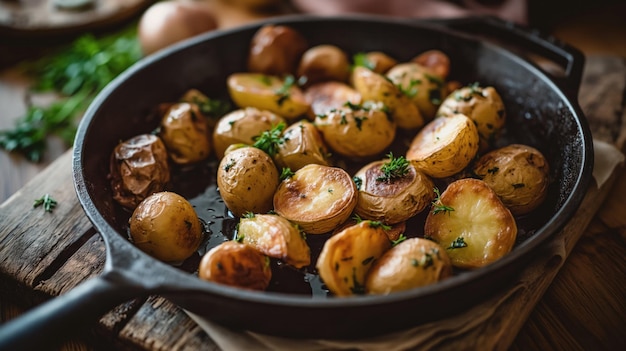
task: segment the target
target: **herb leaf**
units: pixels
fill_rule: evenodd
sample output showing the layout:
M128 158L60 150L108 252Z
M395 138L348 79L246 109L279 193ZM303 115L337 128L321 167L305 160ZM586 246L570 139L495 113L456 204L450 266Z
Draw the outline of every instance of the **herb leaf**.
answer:
M384 182L390 182L394 179L404 177L409 171L409 161L403 156L396 158L392 155L394 154L390 152L387 156L390 159L381 166L381 170L383 173L383 175L376 178L377 181Z
M47 212L52 212L58 203L49 194L45 194L40 198L35 200L33 204L33 208L36 208L43 205L44 210Z
M463 237L461 236L457 238L452 242L451 242L450 246L447 248L448 250L461 248L466 247L468 246Z
M277 154L279 145L283 144L285 140L281 137L282 133L286 126L284 122L281 122L268 131L264 131L261 135L256 136L252 139L256 142L254 142L253 146L262 150L272 157Z
M444 213L454 211L454 208L444 205L441 201L441 195L439 189L435 187L434 189L433 189L436 195L435 199L432 203L433 210L433 214L437 214L442 212Z

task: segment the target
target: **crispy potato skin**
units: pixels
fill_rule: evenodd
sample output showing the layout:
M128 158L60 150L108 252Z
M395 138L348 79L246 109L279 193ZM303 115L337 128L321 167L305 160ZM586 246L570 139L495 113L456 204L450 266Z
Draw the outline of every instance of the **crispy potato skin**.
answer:
M537 208L546 198L549 182L549 164L541 152L530 146L518 144L513 144L492 151L482 156L473 167L474 172L492 188L514 215L526 214Z
M413 62L397 64L389 70L386 75L394 84L401 87L404 92L417 107L420 113L425 120L429 121L433 119L438 109L446 94L444 79L429 70L429 69Z
M256 214L252 217L247 217L241 218L239 224L237 232L237 238L241 238L243 243L250 245L267 256L276 258L297 268L301 268L310 264L310 249L299 229L285 218L278 215L268 214Z
M180 262L188 258L198 249L203 237L202 226L192 205L183 197L173 192L159 192L151 195L142 201L137 207L129 220L131 237L134 244L143 251L162 261L169 262Z
M291 125L283 132L284 142L279 145L278 153L274 157L274 161L279 168L289 168L294 172L309 164L331 165L328 157L329 153L328 149L319 131L312 123L307 120L302 120Z
M380 221L386 224L394 224L403 222L423 211L434 200L433 181L423 173L415 168L411 162L406 176L388 181L379 181L380 177L384 175L381 169L386 161L382 160L372 162L362 168L355 174L355 178L361 178L361 186L358 193L358 199L355 213L364 219Z
M247 289L256 290L265 290L268 286L271 280L272 274L268 258L256 249L248 245L239 243L232 241L227 241L213 248L203 256L199 266L198 277L204 280L226 285Z
M275 126L281 123L285 123L285 119L271 112L249 107L233 111L219 119L213 132L213 140L216 156L220 159L222 158L226 149L233 144L243 144L252 145L255 137L262 134L262 132L271 130Z
M336 46L332 45L317 45L306 50L300 60L297 72L299 77L306 77L308 85L324 81L339 81L343 82L347 81L350 71L350 64L347 56L343 50Z
M436 243L430 240L419 238L409 238L398 244L383 254L373 265L367 275L365 286L367 294L387 294L433 284L452 275L452 264L446 252Z
M354 89L350 86L342 82L334 81L327 81L314 84L308 87L304 92L305 100L309 103L311 108L309 117L313 119L318 115L325 115L331 110L341 108L348 102L356 105L362 103L361 95Z
M383 229L379 226L372 226L372 222L365 220L356 225L348 227L330 238L326 241L316 264L320 277L332 293L337 296L346 296L365 293L365 278L372 264L390 248L391 244Z
M177 103L170 107L162 119L160 135L168 151L168 153L173 162L182 165L192 164L206 159L212 151L210 139L210 132L207 120L201 113L197 105L188 103Z
M438 205L450 206L453 210L436 213L433 209L427 216L424 229L424 236L431 238L446 250L454 266L467 269L479 268L491 264L510 252L516 242L517 228L514 217L491 188L484 181L470 178L466 178L452 182L441 195ZM452 243L462 237L467 246L454 248Z
M307 40L298 32L292 28L287 26L269 24L260 28L254 35L251 41L248 59L248 71L272 75L295 74L300 58L309 46Z
M129 139L117 145L111 155L110 164L110 172L111 186L114 200L128 210L134 210L138 204L152 193L163 191L170 180L170 168L168 162L168 155L165 145L159 137L149 134L142 134Z
M357 191L356 186L348 173L341 168L310 164L295 172L293 176L281 182L274 195L273 203L275 212L300 226L300 228L308 234L320 234L329 232L349 218L357 202Z
M448 117L439 117L428 123L414 138L406 154L406 158L415 162L415 166L428 175L435 178L442 178L451 176L463 170L474 159L479 147L479 138L477 129L473 121L463 114L458 114Z
M272 200L279 181L279 175L272 158L260 149L253 147L241 147L233 150L224 156L220 162L217 174L217 183L220 194L229 210L238 218L248 212L257 213L265 213L272 209Z

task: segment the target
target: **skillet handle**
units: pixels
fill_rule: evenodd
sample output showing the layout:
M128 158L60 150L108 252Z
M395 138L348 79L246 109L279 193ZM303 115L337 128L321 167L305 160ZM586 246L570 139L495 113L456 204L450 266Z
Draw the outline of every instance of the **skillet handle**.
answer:
M75 334L94 324L104 314L119 304L137 296L137 288L123 287L103 276L98 276L85 281L66 293L55 298L39 306L12 320L0 325L0 350L31 350L52 349L71 334Z
M558 84L561 89L570 94L572 98L577 99L582 78L585 61L585 57L581 51L549 35L544 35L537 30L492 16L470 16L470 17L447 19L429 19L424 21L431 24L439 25L451 30L480 35L490 39L500 40L500 42L521 49L526 53L532 53L548 59L557 64L564 70L562 74L552 73L542 69L547 74Z

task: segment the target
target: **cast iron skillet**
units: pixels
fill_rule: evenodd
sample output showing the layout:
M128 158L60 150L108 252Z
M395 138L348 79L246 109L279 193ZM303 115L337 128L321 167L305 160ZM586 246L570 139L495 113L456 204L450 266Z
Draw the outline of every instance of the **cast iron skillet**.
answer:
M0 329L0 348L25 348L40 340L66 334L75 327L91 322L118 304L138 296L160 294L181 307L227 326L282 336L316 338L352 338L398 330L456 313L476 303L510 281L534 256L542 254L540 244L562 228L579 206L590 182L593 159L590 131L576 100L584 62L582 54L570 46L494 18L476 18L442 21L413 21L372 17L322 17L296 16L271 20L292 26L304 34L311 44L335 44L351 54L362 51L380 50L402 61L428 49L441 49L451 57L452 66L451 77L466 83L478 81L482 84L496 86L507 107L507 132L511 139L521 141L542 150L551 165L553 182L546 203L528 219L520 218L521 239L512 252L490 266L462 274L434 285L386 296L358 296L347 298L324 298L272 292L253 292L205 282L193 275L153 259L134 247L126 238L124 220L113 202L107 176L110 153L119 141L152 130L159 121L149 112L161 102L175 101L190 87L198 88L209 96L223 96L226 77L231 73L244 70L248 44L260 24L205 35L180 44L143 60L124 73L99 94L82 120L74 146L73 169L76 191L83 208L106 243L107 256L104 272ZM525 50L551 59L564 68L563 76L548 74L530 61L475 36L473 32L488 34Z

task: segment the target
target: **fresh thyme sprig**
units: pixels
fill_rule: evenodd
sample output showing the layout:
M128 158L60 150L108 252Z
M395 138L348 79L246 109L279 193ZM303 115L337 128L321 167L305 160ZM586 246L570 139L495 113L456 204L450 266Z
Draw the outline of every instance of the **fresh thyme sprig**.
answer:
M285 123L281 122L273 127L271 130L262 132L261 134L253 138L254 142L253 146L262 150L272 157L278 152L279 145L283 144L285 140L282 137L282 133L286 126Z
M444 213L448 213L455 210L451 207L443 204L441 200L441 195L439 190L436 186L433 190L435 192L436 196L433 202L432 203L433 214L437 214L442 212Z
M33 208L38 208L36 207L42 206L46 212L52 212L58 203L49 194L45 194L40 198L35 200L33 204Z
M383 173L383 175L376 178L377 181L382 182L390 182L394 179L404 177L409 171L409 161L403 156L398 157L394 157L392 151L386 156L390 159L381 166L381 170Z

